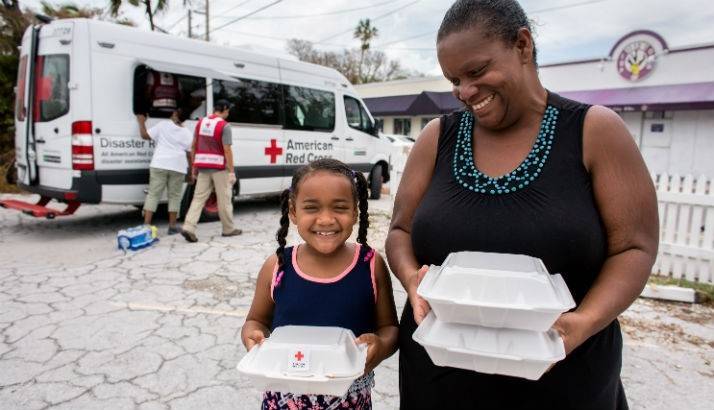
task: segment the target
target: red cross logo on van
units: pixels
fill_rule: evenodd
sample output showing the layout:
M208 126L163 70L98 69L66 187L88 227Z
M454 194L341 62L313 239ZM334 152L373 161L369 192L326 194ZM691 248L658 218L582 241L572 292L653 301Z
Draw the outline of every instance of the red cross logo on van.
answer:
M295 355L295 359L296 357L297 361L301 361L304 357L304 353L303 355L301 351L298 351Z
M270 142L270 146L266 147L264 152L266 156L270 156L270 163L272 164L276 163L277 159L277 157L283 154L283 149L277 145L277 140L275 139L271 139Z

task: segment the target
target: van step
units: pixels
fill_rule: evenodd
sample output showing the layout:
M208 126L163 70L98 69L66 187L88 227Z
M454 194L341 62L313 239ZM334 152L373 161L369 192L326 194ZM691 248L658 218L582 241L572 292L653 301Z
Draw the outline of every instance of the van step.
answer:
M17 200L6 200L0 201L0 207L11 209L15 209L34 217L44 217L48 219L53 219L57 216L66 216L71 215L81 206L80 202L74 201L67 202L67 206L63 211L45 206L50 202L51 198L45 197L41 197L41 199L35 204Z

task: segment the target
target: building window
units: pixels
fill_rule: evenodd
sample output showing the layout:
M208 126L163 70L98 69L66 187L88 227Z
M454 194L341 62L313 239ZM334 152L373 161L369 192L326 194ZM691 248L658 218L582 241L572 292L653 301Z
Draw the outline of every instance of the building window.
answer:
M436 117L422 117L421 120L421 129L424 129L427 124Z
M394 134L407 135L411 135L411 118L394 118Z

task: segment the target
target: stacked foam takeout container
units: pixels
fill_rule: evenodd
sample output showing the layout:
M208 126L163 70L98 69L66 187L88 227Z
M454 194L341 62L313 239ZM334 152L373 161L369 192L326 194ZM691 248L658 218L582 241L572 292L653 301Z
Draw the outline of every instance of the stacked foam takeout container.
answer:
M296 394L315 394L344 396L353 382L364 373L366 360L367 344L357 345L352 330L336 327L300 326L283 326L275 329L269 338L249 351L238 364L237 370L249 378L257 389L264 391L289 392Z
M574 307L575 303L561 275L550 275L540 259L522 255L473 252L451 253L440 267L432 265L417 289L417 293L429 303L432 310L415 331L413 338L425 348L434 364L465 369L483 373L507 375L536 380L554 363L565 358L563 342L558 333L551 327L560 315Z

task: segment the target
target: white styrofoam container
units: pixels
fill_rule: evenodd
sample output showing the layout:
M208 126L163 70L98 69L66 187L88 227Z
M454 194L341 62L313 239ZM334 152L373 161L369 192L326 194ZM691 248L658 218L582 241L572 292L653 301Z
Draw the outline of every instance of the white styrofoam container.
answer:
M412 338L424 347L434 364L470 370L482 373L512 376L535 380L540 378L549 366L565 357L564 345L557 331L552 329L546 332L538 332L505 328L501 329L443 322L430 312L414 333Z
M250 378L256 388L266 391L288 392L296 394L316 394L340 396L344 395L355 380L363 374L365 368L367 344L355 344L355 337L351 330L337 327L303 326L283 326L275 329L269 338L249 351L238 364L237 370Z
M442 266L432 265L417 289L417 293L427 301L441 321L502 328L509 328L539 331L547 331L562 313L574 307L575 303L566 284L559 274L552 275L548 273L540 259L524 255L472 252L456 252L449 255Z

